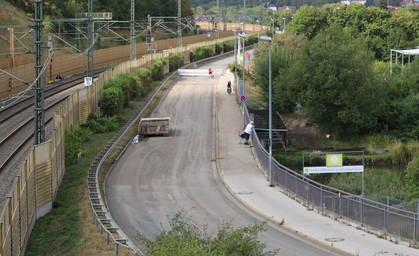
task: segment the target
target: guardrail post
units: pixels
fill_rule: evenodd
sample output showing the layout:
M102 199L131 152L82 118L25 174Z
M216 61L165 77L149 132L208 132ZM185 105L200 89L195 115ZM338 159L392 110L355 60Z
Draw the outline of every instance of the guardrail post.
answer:
M342 218L342 197L340 191L338 196L339 200L339 217Z
M361 209L360 211L361 213L360 219L361 218L360 220L363 225L364 223L363 208L363 196L361 196L361 206L360 204Z
M386 230L388 226L388 218L389 202L389 196L387 196L386 199L386 205L384 209L384 223L383 225Z
M413 233L414 231L413 236L414 240L417 241L417 227L418 223L417 225L419 218L419 200L418 198L418 203L417 208L418 206L417 212L418 213L414 215L414 228Z
M107 244L109 244L110 240L110 234L111 233L107 232Z
M103 234L103 227L104 226L100 225L100 233Z
M115 255L118 255L119 253L119 244L117 243L115 243Z

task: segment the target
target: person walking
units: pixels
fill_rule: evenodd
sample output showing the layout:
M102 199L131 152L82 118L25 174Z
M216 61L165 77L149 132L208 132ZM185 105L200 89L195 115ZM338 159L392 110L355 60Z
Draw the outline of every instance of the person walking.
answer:
M255 126L253 121L250 121L250 122L246 127L243 134L240 135L240 137L245 139L245 143L243 144L247 145L249 144L248 142L251 134L254 128L254 126Z
M208 71L209 72L209 76L210 78L213 77L213 72L211 66Z

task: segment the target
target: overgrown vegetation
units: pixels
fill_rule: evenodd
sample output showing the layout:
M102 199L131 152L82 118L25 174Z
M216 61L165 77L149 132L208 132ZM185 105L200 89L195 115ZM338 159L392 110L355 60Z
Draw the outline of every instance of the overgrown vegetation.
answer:
M204 59L205 58L212 57L213 55L213 51L211 47L207 46L203 46L198 48L197 48L195 52L191 52L190 54L190 58L191 62L192 62Z
M418 196L412 188L419 185L412 169L416 168L412 160L419 157L419 103L419 60L412 57L409 72L407 67L408 57L404 58L405 68L401 67L401 55L398 56L398 64L393 63L392 75L389 69L390 49L403 49L415 47L418 43L419 27L414 21L419 19L419 8L406 8L393 12L382 8L351 5L338 8L329 4L321 9L304 7L297 11L292 20L287 20L287 32L283 35L276 35L272 43L272 84L274 109L285 115L301 115L308 120L308 124L315 127L321 136L318 143L324 148L312 148L308 145L297 149L291 142L286 153L278 153L274 156L283 164L301 169L302 151L313 150L337 151L356 150L364 150L366 166L387 166L398 171L369 171L365 173L365 196L385 203L388 195L395 202L400 203L400 200L410 200ZM255 52L254 74L255 84L261 88L265 102L268 101L268 47L268 43L260 43ZM318 181L355 194L361 194L360 174L323 174L310 177ZM305 160L307 164L325 166L324 159L314 157ZM332 134L332 139L323 142L324 134ZM411 166L408 175L408 170L402 171L407 166Z
M143 234L139 233L138 238L145 244L146 250L146 254L152 256L194 255L210 256L211 255L229 255L252 256L262 256L277 255L278 251L266 251L266 245L258 240L258 234L266 230L266 223L258 224L242 228L235 229L231 223L224 223L219 227L218 232L214 235L209 234L206 230L202 230L194 224L190 216L184 211L180 211L173 216L169 221L170 226L170 230L164 230L153 240L147 239Z
M165 60L160 58L156 58L151 68L151 76L152 80L157 81L157 80L161 80L164 76L164 67L166 64Z
M184 57L183 55L173 54L175 53L170 53L169 56L169 72L172 72L176 70L184 65Z
M65 156L66 164L70 164L75 163L78 154L81 153L83 156L86 152L85 145L86 142L88 142L92 133L90 130L81 128L82 127L76 127L71 129L67 129L65 132L65 142L66 140L65 149Z

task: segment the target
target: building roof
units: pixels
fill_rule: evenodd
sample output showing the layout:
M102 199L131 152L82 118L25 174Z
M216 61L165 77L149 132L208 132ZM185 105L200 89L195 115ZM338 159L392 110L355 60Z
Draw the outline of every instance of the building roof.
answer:
M401 50L396 50L392 49L392 51L403 54L408 55L419 55L419 49L415 49Z

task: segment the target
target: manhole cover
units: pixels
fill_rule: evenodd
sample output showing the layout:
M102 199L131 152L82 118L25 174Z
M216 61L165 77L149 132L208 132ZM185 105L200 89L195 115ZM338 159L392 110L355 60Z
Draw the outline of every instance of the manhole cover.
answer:
M240 191L242 192L238 192L237 194L244 195L252 194L254 192L246 191Z
M325 238L325 241L330 242L331 242L331 245L332 247L334 242L339 242L344 241L344 238L334 237L330 238Z

